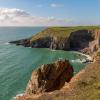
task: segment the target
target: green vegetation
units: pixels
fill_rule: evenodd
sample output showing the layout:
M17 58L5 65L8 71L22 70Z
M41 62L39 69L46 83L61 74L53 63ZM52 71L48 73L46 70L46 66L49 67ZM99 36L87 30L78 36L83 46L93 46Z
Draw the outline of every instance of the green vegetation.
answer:
M77 31L80 30L87 30L96 29L100 29L100 26L78 26L74 27L51 27L47 28L44 30L38 33L31 38L31 41L38 39L45 36L51 36L56 37L62 39L69 37L71 32Z

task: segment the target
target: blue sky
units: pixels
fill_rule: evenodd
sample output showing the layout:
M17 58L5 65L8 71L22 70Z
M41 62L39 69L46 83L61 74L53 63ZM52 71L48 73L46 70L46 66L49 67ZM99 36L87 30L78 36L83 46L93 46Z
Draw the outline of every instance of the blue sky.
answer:
M1 25L6 26L41 26L62 26L79 25L100 25L99 22L100 24L99 18L100 20L100 12L99 14L100 8L100 0L0 0L0 23L4 23Z

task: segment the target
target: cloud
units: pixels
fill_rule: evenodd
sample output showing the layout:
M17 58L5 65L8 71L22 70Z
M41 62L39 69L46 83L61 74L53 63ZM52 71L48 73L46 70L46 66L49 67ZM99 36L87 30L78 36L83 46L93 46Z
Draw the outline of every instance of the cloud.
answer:
M54 8L64 7L63 6L65 5L59 4L52 3L50 6Z
M73 20L69 19L62 19L51 17L46 17L48 18L38 16L34 16L27 12L26 11L14 8L10 9L6 8L0 8L0 26L58 26L67 25Z

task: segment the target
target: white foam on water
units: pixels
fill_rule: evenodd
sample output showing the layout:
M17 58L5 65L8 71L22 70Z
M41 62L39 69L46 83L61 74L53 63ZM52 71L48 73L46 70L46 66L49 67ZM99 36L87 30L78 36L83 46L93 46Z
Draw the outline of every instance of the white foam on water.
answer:
M85 59L77 59L75 60L71 60L71 62L76 63L82 63L88 61Z
M92 57L89 55L84 54L79 52L75 52L86 57L86 59L92 61Z
M86 57L85 59L82 59L80 58L81 59L71 60L71 62L83 63L87 62L92 61L92 57L88 55L78 52L73 51L75 52L73 53L76 53Z
M63 58L59 58L59 60L63 60Z
M7 42L3 44L8 45L11 43Z
M25 95L22 93L20 94L18 94L14 97L12 98L15 100L19 97Z

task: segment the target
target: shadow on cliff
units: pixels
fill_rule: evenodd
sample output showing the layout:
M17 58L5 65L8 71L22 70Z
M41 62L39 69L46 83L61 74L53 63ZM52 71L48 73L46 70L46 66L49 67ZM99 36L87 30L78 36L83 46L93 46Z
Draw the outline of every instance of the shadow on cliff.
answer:
M69 41L70 44L70 48L74 50L78 50L83 49L87 47L89 47L89 42L93 41L94 39L92 35L91 31L85 30L77 30L79 31L72 32L69 38L70 43Z

